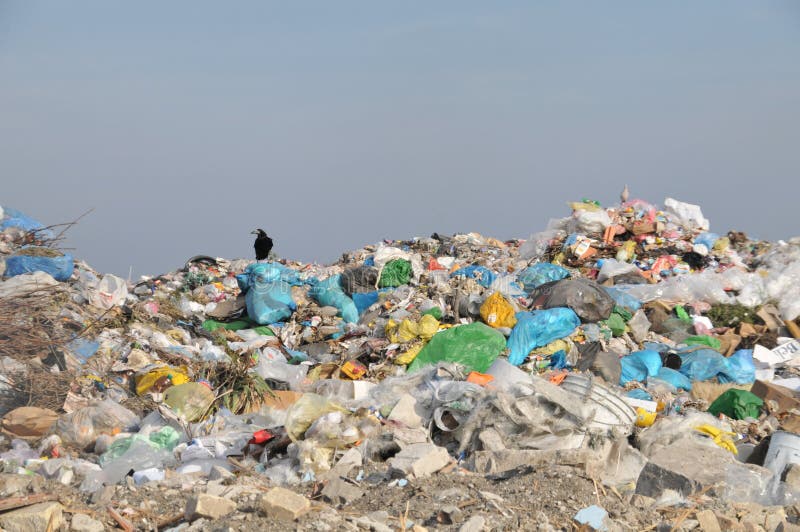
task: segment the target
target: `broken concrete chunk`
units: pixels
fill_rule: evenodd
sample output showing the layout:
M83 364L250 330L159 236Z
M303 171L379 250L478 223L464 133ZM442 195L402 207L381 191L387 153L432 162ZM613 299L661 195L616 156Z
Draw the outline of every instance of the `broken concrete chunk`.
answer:
M69 530L76 532L105 532L105 527L102 522L92 518L85 514L78 513L73 515Z
M363 490L339 477L335 477L328 481L321 493L324 500L336 505L346 505L358 499L364 495Z
M413 428L419 428L423 426L423 418L416 412L417 402L415 398L409 394L403 394L400 399L395 405L387 420L399 423L406 427Z
M298 518L310 510L310 501L305 497L285 488L276 487L269 490L262 498L260 502L260 509L266 516L275 518L281 520L291 521Z
M8 512L0 515L0 527L7 532L27 532L37 530L57 530L64 524L63 513L63 507L58 502L43 502Z
M410 445L402 450L396 455L388 461L391 468L399 471L407 477L422 478L427 476L440 470L450 463L451 459L446 449L442 448L430 443L419 443Z
M185 516L188 521L192 521L199 518L218 519L235 511L236 507L236 503L226 498L206 494L202 494L190 498L185 509Z

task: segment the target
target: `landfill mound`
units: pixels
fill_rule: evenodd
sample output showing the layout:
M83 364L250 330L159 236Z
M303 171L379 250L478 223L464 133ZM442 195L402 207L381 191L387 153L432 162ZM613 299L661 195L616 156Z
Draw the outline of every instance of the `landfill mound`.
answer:
M798 528L800 481L800 241L756 242L740 232L713 233L699 206L667 198L661 207L636 199L607 208L587 199L569 204L571 214L524 240L501 241L474 233L383 242L346 253L334 265L305 264L272 256L260 261L194 256L179 270L131 283L110 274L102 275L60 248L63 234L10 207L0 211L0 528L4 530L441 530L790 530Z

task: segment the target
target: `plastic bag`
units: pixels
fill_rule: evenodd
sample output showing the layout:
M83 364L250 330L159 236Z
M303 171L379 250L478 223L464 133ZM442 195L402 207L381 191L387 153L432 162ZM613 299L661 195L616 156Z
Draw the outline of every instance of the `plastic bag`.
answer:
M601 266L596 280L601 283L609 279L632 273L641 273L638 267L632 264L609 258L610 259L604 259Z
M184 420L190 422L194 422L200 420L209 410L215 399L214 393L207 385L197 382L189 382L168 388L164 397L164 402Z
M480 308L480 313L481 317L486 324L494 328L512 328L516 323L514 307L499 292L495 292L483 302Z
M692 204L681 202L672 198L666 198L664 202L665 209L665 213L669 215L672 221L677 223L690 230L702 230L707 231L710 224L708 219L704 218L700 207Z
M687 376L692 381L704 381L716 377L720 374L725 374L730 368L725 357L715 350L709 349L701 349L692 352L680 353L682 363L680 368L680 372Z
M403 285L408 284L412 276L412 267L409 261L402 259L395 259L387 263L382 270L380 276L377 286L383 288L388 287L397 287Z
M563 267L550 263L538 263L527 268L518 275L518 281L523 284L525 291L529 292L541 285L549 282L561 280L570 276L569 271Z
M87 298L92 306L107 310L122 304L128 295L127 285L124 280L111 274L106 274L101 280L95 288L90 290Z
M74 269L74 261L72 256L67 254L57 257L53 257L22 255L17 255L8 257L5 262L6 266L5 277L11 277L37 271L48 273L57 281L67 281L71 276Z
M110 399L106 399L62 416L56 424L56 432L65 442L74 444L81 448L85 448L94 443L98 436L102 434L116 435L121 432L129 432L135 430L140 420L134 413Z
M290 439L295 442L302 439L310 426L318 419L325 414L332 412L347 412L344 408L320 395L312 393L306 393L288 408L285 426L286 432Z
M620 362L622 370L619 382L621 387L631 381L646 382L648 377L657 377L662 367L662 362L660 354L656 351L650 350L642 350L630 354L620 359Z
M237 281L245 294L245 298L248 316L258 324L265 325L279 322L290 317L295 309L296 305L291 294L291 284L283 279L296 279L297 273L278 264L272 263L256 263L249 266L244 273L237 276Z
M574 212L567 226L568 232L589 233L602 233L606 227L612 225L612 220L606 211L601 209L595 211L579 210Z
M360 266L346 270L341 274L340 283L344 292L352 297L355 293L367 293L374 292L378 281L378 269L370 266Z
M387 338L392 342L399 343L404 343L419 338L425 341L430 340L438 331L440 323L432 314L426 314L417 322L407 319L403 320L399 325L391 319L387 324L385 330Z
M556 340L569 336L580 324L580 320L573 310L566 308L551 308L551 309L529 312L520 312L516 314L517 323L512 330L508 340L509 356L509 363L518 366L524 362L531 350L548 344Z
M424 366L446 361L462 364L470 370L485 373L492 363L506 347L506 340L502 333L480 322L457 326L438 333L425 346L416 357L408 368L409 372L414 372Z
M614 307L614 300L602 287L593 281L581 278L582 279L567 279L540 286L530 294L535 304L541 304L544 308L569 307L579 316L582 321L592 323L607 319L611 314Z
M352 299L345 294L340 285L340 275L334 275L323 281L319 281L313 286L309 292L309 296L313 298L322 306L333 306L339 309L341 317L348 323L354 323L358 321L358 311L355 304Z
M148 392L156 383L160 378L167 377L170 381L172 386L188 383L190 379L186 373L186 368L176 368L165 366L152 369L146 373L135 376L136 391L137 395L142 395Z
M616 305L620 306L633 313L641 308L642 304L637 298L620 289L612 287L604 287L605 291L612 297Z
M551 219L546 230L533 234L520 246L519 253L520 258L525 259L540 259L547 251L552 241L562 238L566 234L565 225L568 219Z
M450 277L468 277L474 279L477 283L487 289L494 281L497 275L490 270L482 266L474 265L463 267L451 273Z
M753 359L753 349L740 349L726 359L728 368L723 372L717 375L717 377L720 383L726 383L730 382L738 384L747 384L755 381L756 373L756 368Z
M665 367L661 367L658 372L656 378L667 383L675 389L681 389L691 391L692 387L691 381L684 375L678 371Z
M715 400L708 408L708 412L715 416L723 414L731 418L739 420L749 418L759 418L760 409L763 405L763 400L754 394L748 391L733 388L726 391Z
M164 426L157 431L153 432L146 436L138 434L128 437L116 439L110 446L107 451L100 456L98 460L99 464L103 466L127 453L135 442L145 442L154 450L162 450L172 451L177 445L180 439L180 435L172 426Z
M4 218L0 223L0 231L11 227L15 227L27 231L32 231L44 228L43 224L19 211L10 207L6 207L4 210L0 210L0 218Z

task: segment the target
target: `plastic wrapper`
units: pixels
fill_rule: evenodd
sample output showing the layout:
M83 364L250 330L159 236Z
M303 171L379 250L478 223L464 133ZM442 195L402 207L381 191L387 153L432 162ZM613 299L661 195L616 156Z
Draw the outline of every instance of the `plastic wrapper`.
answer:
M673 222L677 223L690 230L702 230L707 231L710 225L709 220L704 217L699 206L679 201L672 198L666 198L664 202L665 211Z
M580 324L580 320L574 311L568 308L553 308L544 310L529 312L521 312L516 314L517 322L508 339L509 357L509 363L518 366L524 362L531 350L548 344L556 340L569 336Z
M749 349L740 349L726 359L728 368L717 376L720 383L726 383L730 382L738 384L747 384L755 381L756 373L756 369L753 357L753 350Z
M502 333L480 322L457 326L437 333L420 352L409 367L409 371L415 371L423 366L437 363L443 361L459 363L474 371L484 373L501 352L505 349L506 341Z
M604 259L598 273L597 281L601 283L609 279L632 273L639 273L640 271L638 267L632 264L614 259Z
M140 420L134 413L110 399L106 399L63 416L57 421L55 431L65 442L74 444L81 448L85 448L93 444L99 435L104 434L114 435L123 432L129 432L135 430Z

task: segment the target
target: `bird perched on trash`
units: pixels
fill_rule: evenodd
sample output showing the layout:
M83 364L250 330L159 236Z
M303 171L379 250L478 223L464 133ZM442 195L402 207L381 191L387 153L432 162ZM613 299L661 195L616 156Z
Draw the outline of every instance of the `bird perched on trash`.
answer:
M251 232L251 234L256 234L257 237L254 243L254 247L256 256L256 260L260 261L268 258L273 246L273 242L263 229L258 229Z
M628 201L629 197L629 190L627 184L626 184L623 190L620 195L620 198L622 203L626 203Z

